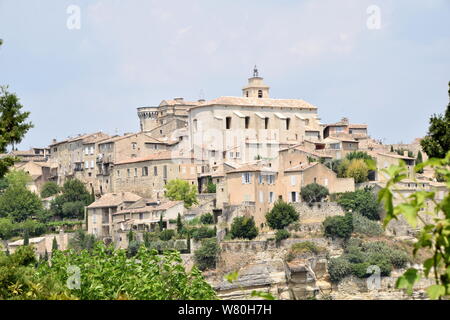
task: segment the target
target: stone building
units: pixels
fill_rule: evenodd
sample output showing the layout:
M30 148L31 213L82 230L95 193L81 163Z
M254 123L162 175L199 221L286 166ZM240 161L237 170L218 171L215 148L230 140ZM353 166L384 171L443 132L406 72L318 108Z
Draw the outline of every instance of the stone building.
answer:
M57 175L55 178L56 182L61 185L68 179L72 178L76 178L85 183L90 191L94 186L95 178L97 174L95 162L96 149L95 146L102 140L109 138L109 135L100 132L90 134L80 135L76 137L67 139L59 142L55 141L49 146L50 150L50 155L49 162L57 165Z
M305 139L317 140L321 138L322 128L317 113L318 108L302 100L290 99L273 99L269 97L269 87L265 85L262 78L255 75L243 89L243 97L220 97L192 107L188 111L188 126L191 148L197 156L200 151L203 158L205 156L210 159L211 164L226 161L231 161L243 164L259 158L267 158L276 157L280 148L286 147L297 144Z
M98 200L86 207L85 215L86 214L85 220L87 224L87 232L101 238L110 237L113 229L113 220L112 215L117 212L123 210L123 209L141 199L141 197L130 192L121 192L119 193L109 193L102 196Z
M362 139L367 139L368 137L367 124L353 124L349 123L349 118L343 118L340 122L325 125L323 132L323 137L326 138L330 136L337 137L345 135L350 135L352 138L357 140Z
M114 163L114 169L111 174L112 188L113 192L130 191L148 198L157 199L163 199L165 192L165 186L170 180L179 179L187 181L192 185L198 186L199 180L199 175L208 171L207 162L195 159L191 153L180 153L176 151L165 151L138 158L132 158Z

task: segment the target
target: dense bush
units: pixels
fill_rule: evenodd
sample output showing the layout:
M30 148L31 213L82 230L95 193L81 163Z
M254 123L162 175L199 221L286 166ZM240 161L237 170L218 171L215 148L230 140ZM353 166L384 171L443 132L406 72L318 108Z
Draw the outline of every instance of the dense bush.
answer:
M290 237L290 233L288 231L284 229L279 229L281 230L277 230L275 235L275 239L277 243L280 243L281 241Z
M301 192L300 193L303 200L304 201L308 203L319 202L320 202L325 198L328 196L329 192L327 188L323 186L316 183L311 183L301 188Z
M369 219L362 215L357 212L356 212L352 214L353 218L353 231L356 233L363 234L369 236L379 236L383 234L384 232L382 226L377 222Z
M232 239L240 238L245 239L254 239L258 234L258 230L256 227L253 217L236 217L235 219L234 217L231 227L231 231L230 231Z
M268 224L270 228L279 230L284 228L288 226L292 223L298 221L299 215L293 206L279 199L274 205L271 211L266 214L266 219Z
M196 264L200 270L213 269L216 267L216 263L220 248L217 243L216 239L203 239L201 247L194 252L194 257Z
M343 209L347 211L358 212L362 215L372 220L379 220L380 218L381 207L377 200L376 195L372 192L372 188L367 187L363 189L359 189L354 192L346 192L341 194L337 202Z
M162 231L161 231L159 235L159 238L163 241L167 241L172 239L175 235L175 231L170 229L166 229Z
M209 224L214 224L214 218L212 214L210 213L206 213L204 214L200 217L200 221L202 224L211 225Z
M397 268L404 268L410 260L410 258L407 253L400 249L381 241L371 242L363 242L358 239L350 239L345 247L344 254L337 258L330 259L328 266L330 277L332 281L337 282L346 276L352 274L360 278L364 278L371 275L367 271L369 266L375 265L380 268L381 276L389 276L394 267Z
M338 216L328 217L323 221L324 232L326 236L334 238L338 238L349 239L353 231L353 227L352 214L350 213L346 213L345 216Z
M209 228L205 226L202 226L202 227L191 229L190 233L193 239L198 240L207 238L211 238L216 236L216 231L213 229Z

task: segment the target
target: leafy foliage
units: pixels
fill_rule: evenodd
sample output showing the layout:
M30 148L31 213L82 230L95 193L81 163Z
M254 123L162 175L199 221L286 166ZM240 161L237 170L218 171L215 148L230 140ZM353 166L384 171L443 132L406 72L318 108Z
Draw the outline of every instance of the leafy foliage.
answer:
M378 203L377 198L370 187L366 187L363 189L359 189L353 192L346 192L340 195L337 201L342 208L347 211L357 212L366 217L372 220L380 220L380 215L381 207Z
M39 197L24 186L14 184L10 184L4 192L0 196L0 217L6 217L10 218L13 222L20 222L24 221L29 218L35 217L39 212L43 210L43 207Z
M439 201L434 191L427 191L421 190L413 193L406 198L403 198L401 203L394 206L393 201L395 190L395 185L407 177L407 169L404 162L400 162L398 166L393 165L383 170L390 178L387 182L385 187L379 193L379 199L384 205L386 212L386 217L384 221L385 226L393 219L397 219L401 216L405 219L412 228L417 228L419 220L422 224L417 243L414 244L414 256L420 249L427 249L433 251L433 256L423 262L424 271L420 271L413 268L409 269L397 282L397 287L406 289L410 294L414 284L424 275L427 279L432 274L436 284L426 289L430 298L435 299L450 295L450 214L450 194L447 192L444 198ZM435 173L443 177L448 192L450 188L450 153L449 151L444 159L440 159L432 158L427 161L417 165L414 170L417 171L429 166L434 169ZM423 213L432 217L431 222L424 219ZM433 206L430 207L426 204L432 202Z
M60 188L56 183L52 181L47 181L49 182L44 183L42 187L40 195L41 195L41 198L47 198L57 194L60 192Z
M57 196L51 203L51 211L57 216L64 218L76 218L81 219L84 215L84 207L92 203L94 200L82 182L76 179L70 179L65 182L62 188L62 194Z
M198 240L207 238L211 238L216 236L216 232L215 229L212 229L205 226L201 226L203 227L195 228L191 229L190 231L190 235L191 235L193 239Z
M369 169L364 160L360 159L354 159L352 160L351 160L347 168L346 173L346 177L354 179L355 183L360 183L364 182L368 180Z
M338 238L349 239L353 231L353 227L352 214L350 213L346 213L345 216L338 216L328 217L323 221L324 232L326 236L334 238Z
M198 203L197 196L197 190L195 185L190 185L189 182L180 179L176 179L168 182L166 186L165 185L166 191L166 195L169 199L179 201L184 201L185 208L189 208L193 205Z
M303 200L304 201L310 203L316 202L320 202L325 198L328 196L329 192L327 188L323 186L316 183L311 183L301 188L301 192L300 193Z
M271 211L266 214L266 219L269 226L273 229L283 229L288 226L292 223L298 221L299 215L293 206L279 199L274 205Z
M220 249L217 243L216 239L203 239L201 247L194 252L194 257L197 265L200 270L213 269L216 267L216 263L217 259Z
M450 100L446 109L445 115L433 115L430 119L430 124L427 136L421 140L421 144L422 148L427 155L431 158L445 158L446 154L450 149ZM449 89L448 93L450 98L450 81L449 84Z
M369 242L364 242L358 239L350 239L345 247L344 254L337 258L331 258L329 262L328 269L332 282L337 282L347 276L352 274L360 278L364 278L370 276L368 270L369 266L375 265L380 268L381 276L389 276L394 267L399 268L405 267L410 260L410 258L407 253L400 249L381 241Z
M280 229L276 231L275 236L276 243L278 243L278 245L281 241L286 239L290 237L290 232L284 229Z
M21 112L22 106L14 93L10 93L7 86L1 86L0 89L0 153L6 153L8 146L20 143L25 135L33 126L31 122L26 122L29 116L30 112ZM5 157L0 160L0 178L4 176L8 170L8 168L14 164L18 159L13 157Z
M234 217L231 227L231 235L232 239L240 238L241 239L248 239L250 240L255 238L258 234L258 230L255 224L253 217L236 217L235 219Z
M208 225L213 224L214 224L214 218L212 214L210 213L206 213L204 214L200 217L200 220L203 225L204 224Z
M175 232L174 230L166 229L161 231L159 237L162 241L166 241L170 240L175 236Z
M377 222L369 219L362 215L357 212L353 212L355 213L352 213L353 223L353 232L369 236L378 236L383 235L384 231L381 225Z

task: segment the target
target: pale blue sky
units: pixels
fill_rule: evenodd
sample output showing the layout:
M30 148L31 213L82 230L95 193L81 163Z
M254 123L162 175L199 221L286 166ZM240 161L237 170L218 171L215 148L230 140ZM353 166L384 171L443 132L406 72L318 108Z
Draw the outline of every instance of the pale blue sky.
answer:
M163 99L178 97L197 100L202 92L206 100L227 95L239 96L256 63L271 90L271 98L301 98L319 107L322 122L334 122L347 115L354 123L367 123L371 135L388 143L407 142L426 133L431 113L442 113L448 103L447 84L450 79L450 0L379 0L233 1L185 0L181 1L115 0L0 0L0 38L5 40L0 52L0 84L8 84L11 91L17 93L35 125L19 148L48 145L52 138L63 139L68 136L102 130L110 134L137 131L139 126L135 108L146 105L157 105ZM81 30L70 30L66 28L67 8L71 3L81 7ZM377 5L381 11L381 30L369 30L365 24L369 16L366 11L370 5Z

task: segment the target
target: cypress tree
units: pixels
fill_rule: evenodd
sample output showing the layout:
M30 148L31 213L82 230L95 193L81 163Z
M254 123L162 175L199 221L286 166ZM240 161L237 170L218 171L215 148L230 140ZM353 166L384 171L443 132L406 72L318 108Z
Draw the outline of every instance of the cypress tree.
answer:
M181 216L179 212L178 214L177 219L177 230L178 234L181 234L183 228L183 224L181 220Z
M28 246L29 244L29 232L27 228L24 233L24 237L23 244L24 246Z
M58 244L56 238L56 237L53 238L52 247L52 253L58 250Z
M421 151L418 151L417 157L416 160L416 165L419 164L423 162L423 157ZM419 170L416 172L420 173L423 173L423 169Z

